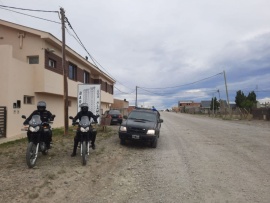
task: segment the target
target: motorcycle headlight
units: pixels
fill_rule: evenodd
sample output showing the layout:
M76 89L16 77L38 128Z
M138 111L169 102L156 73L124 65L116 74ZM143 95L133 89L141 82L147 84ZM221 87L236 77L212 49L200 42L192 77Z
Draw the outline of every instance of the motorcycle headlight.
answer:
M147 133L147 135L155 135L155 130L148 130Z
M36 132L41 128L38 126L34 127L30 126L29 129L31 132Z
M83 128L82 126L80 129L81 132L88 132L89 131L89 127Z
M119 131L124 132L128 131L126 130L128 129L124 126L120 126Z

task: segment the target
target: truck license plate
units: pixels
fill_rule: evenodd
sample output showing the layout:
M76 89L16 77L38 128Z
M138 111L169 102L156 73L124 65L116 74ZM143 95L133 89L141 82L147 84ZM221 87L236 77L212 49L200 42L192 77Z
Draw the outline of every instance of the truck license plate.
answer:
M132 135L132 138L135 139L139 139L141 137L138 135Z

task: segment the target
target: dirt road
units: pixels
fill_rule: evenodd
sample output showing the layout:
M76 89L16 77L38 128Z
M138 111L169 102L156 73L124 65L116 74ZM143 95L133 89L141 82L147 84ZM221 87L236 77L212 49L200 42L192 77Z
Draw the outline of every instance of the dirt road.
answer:
M97 142L97 149L91 153L87 165L82 167L79 156L70 157L73 142L72 137L58 138L54 143L53 148L47 156L41 156L34 169L28 169L25 163L25 156L26 142L21 142L7 148L0 148L0 202L61 202L76 202L80 203L95 202L113 203L140 202L154 203L161 202L270 202L270 122L264 121L257 122L249 121L226 121L199 116L162 112L161 115L164 120L161 129L161 133L157 148L154 149L139 143L129 143L125 146L120 146L117 131L117 126L112 127L116 130L111 132L112 136L105 138L99 138Z

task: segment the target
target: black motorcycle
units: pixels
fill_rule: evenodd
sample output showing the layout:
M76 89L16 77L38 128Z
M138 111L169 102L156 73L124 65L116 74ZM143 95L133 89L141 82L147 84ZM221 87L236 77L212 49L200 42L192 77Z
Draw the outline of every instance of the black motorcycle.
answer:
M26 156L26 162L29 168L33 168L35 165L37 160L38 154L40 151L43 155L47 155L48 151L48 149L45 143L48 139L47 137L50 132L51 134L51 128L50 123L52 123L52 121L46 122L42 122L41 119L40 115L33 115L30 121L28 126L25 126L24 130L26 130L29 135L28 139L29 142L27 147ZM22 115L22 118L26 119L26 115ZM55 115L53 115L54 119Z
M73 125L77 126L77 129L74 131L78 132L80 145L80 149L82 158L82 165L86 165L87 159L87 154L89 157L90 149L90 142L92 138L93 133L96 133L95 122L93 122L91 123L88 117L89 116L82 116L81 120L78 122L73 123ZM72 116L68 117L73 120L73 118Z

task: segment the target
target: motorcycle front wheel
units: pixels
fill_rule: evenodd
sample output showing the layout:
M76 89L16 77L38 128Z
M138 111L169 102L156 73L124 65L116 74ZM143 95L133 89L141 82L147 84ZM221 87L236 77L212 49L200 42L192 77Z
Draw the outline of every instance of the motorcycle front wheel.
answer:
M38 150L37 149L37 144L36 146L33 142L29 142L31 143L28 143L28 145L26 153L26 161L29 168L33 168L34 167L36 163Z
M84 141L82 145L82 150L81 148L82 152L82 165L86 165L86 159L87 153L86 142Z
M43 155L47 155L48 154L48 150L47 147L45 143L41 143L40 148L41 148L41 151ZM42 147L41 147L42 146Z

